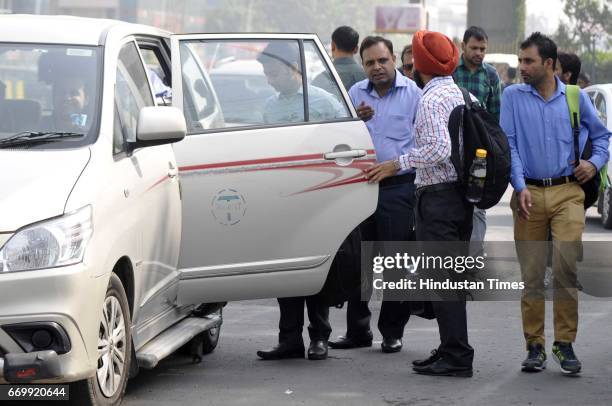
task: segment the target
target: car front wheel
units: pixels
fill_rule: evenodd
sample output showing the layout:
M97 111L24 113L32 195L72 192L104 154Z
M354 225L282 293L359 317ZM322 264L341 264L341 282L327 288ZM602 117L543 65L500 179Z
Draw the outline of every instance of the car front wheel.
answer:
M74 383L71 388L70 399L74 405L109 406L120 405L125 393L131 362L131 322L128 301L122 284L118 276L113 273L110 279L102 309L99 329L97 370L95 375L89 379Z

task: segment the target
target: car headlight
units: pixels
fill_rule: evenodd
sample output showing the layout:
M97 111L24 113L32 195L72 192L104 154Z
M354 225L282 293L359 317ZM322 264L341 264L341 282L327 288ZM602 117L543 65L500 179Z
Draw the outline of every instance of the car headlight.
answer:
M9 239L0 251L0 272L8 272L34 270L70 265L82 262L87 243L91 237L93 231L91 206L86 206L76 211L55 219L46 221L29 226L19 231Z

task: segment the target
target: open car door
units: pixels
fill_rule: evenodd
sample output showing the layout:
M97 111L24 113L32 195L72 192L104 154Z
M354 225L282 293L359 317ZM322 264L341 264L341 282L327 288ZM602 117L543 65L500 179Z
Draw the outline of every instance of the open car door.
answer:
M361 171L375 160L373 146L366 126L358 119L348 97L316 35L248 34L191 34L171 36L173 105L183 110L189 132L185 140L174 145L181 180L183 217L179 273L179 304L309 295L321 289L336 251L348 234L375 210L379 186L367 184ZM315 85L317 77L327 79L326 89Z

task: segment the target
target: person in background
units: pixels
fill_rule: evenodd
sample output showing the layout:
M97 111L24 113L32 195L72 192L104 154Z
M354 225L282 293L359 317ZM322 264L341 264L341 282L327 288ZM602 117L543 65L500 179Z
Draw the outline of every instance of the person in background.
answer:
M505 73L505 79L503 85L503 90L515 83L517 70L513 67L508 67L508 68Z
M558 52L557 64L554 72L557 77L565 84L576 85L579 77L581 66L581 62L580 58L576 54L571 53Z
M302 84L302 74L300 68L300 53L297 44L277 41L269 43L256 60L262 64L264 72L269 84L278 93L269 97L264 104L263 114L265 123L298 122L304 120L304 102ZM319 121L341 117L344 113L344 107L332 94L318 87L308 85L309 120Z
M302 334L304 319L304 306L306 306L309 322L308 330L311 342L307 351L308 360L322 360L328 357L328 339L331 332L331 327L328 319L329 308L319 295L278 298L280 313L278 344L271 349L256 351L259 358L266 360L274 360L290 358L304 358L305 349ZM302 84L302 75L300 69L300 53L297 44L278 41L273 41L260 53L257 59L262 65L265 74L270 84L278 93L269 97L264 106L264 118L267 123L275 123L298 122L304 119L304 104ZM308 86L309 115L314 120L324 120L339 117L343 114L343 107L331 94L315 86Z
M412 45L410 44L405 46L401 54L401 64L402 62L401 70L404 75L414 80L413 73L412 74L413 68L413 64Z
M408 150L414 144L413 127L417 104L422 94L415 82L404 76L396 69L396 58L393 53L393 44L388 40L378 36L368 36L361 42L360 53L364 69L368 78L353 85L349 91L349 95L359 117L365 122L375 147L377 160L385 168L384 172L366 176L371 183L379 183L378 204L375 213L366 220L360 226L363 241L407 241L414 240L414 169L408 168L399 170L394 159ZM330 347L336 349L346 349L372 346L373 335L370 328L371 313L367 301L362 301L361 289L357 288L349 299L347 307L347 331L345 336L341 336L335 341L330 341ZM387 301L383 300L378 321L378 327L383 337L381 348L384 353L394 353L401 350L403 333L411 312L410 302Z
M581 89L583 89L591 85L591 80L589 75L585 72L581 72L578 77L577 84Z
M350 89L354 84L366 78L363 68L356 62L354 57L359 49L359 33L349 26L344 25L336 28L332 34L332 58L337 72L346 90ZM313 85L328 89L327 84L322 82L318 82L319 78L324 79L323 76L328 72L323 72L314 80ZM334 83L332 89L335 89L336 85Z
M477 98L479 102L495 119L499 120L501 89L500 79L494 67L484 62L488 44L488 37L485 31L480 27L472 26L465 31L461 45L462 53L457 68L452 75L457 85L466 89ZM471 239L474 245L474 253L482 251L482 243L485 239L487 225L486 220L486 211L475 207L473 213L473 227Z

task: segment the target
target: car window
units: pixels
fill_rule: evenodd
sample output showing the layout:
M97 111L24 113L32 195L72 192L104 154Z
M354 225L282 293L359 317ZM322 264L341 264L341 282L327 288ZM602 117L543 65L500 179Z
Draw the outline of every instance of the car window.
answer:
M587 96L588 94L589 98L593 104L594 106L595 104L595 97L597 93L594 91L587 91Z
M157 53L160 51L152 48L146 48L140 47L141 54L145 62L146 70L148 76L153 90L155 99L158 105L171 105L171 100L172 94L170 77L169 72L165 70L161 61L161 56Z
M598 93L595 99L595 106L599 117L606 126L607 124L607 118L606 103L605 98L602 93Z
M155 105L153 99L145 71L136 46L132 41L123 46L120 52L117 67L117 73L115 91L115 116L119 122L119 126L115 122L114 145L114 154L124 151L126 141L136 141L136 132L139 113L142 107Z
M182 47L180 52L181 56L181 65L183 88L183 103L189 131L196 131L207 128L208 118L214 114L216 100L212 91L211 92L209 81L199 58L196 54L197 50L190 47Z
M181 42L181 62L183 66L184 102L186 117L191 106L197 105L199 92L193 92L196 67L202 70L199 74L202 81L208 76L218 100L223 119L204 129L317 122L345 118L349 116L348 110L334 94L309 84L308 89L308 109L305 108L305 98L302 74L303 65L299 41L295 40L198 40ZM306 79L324 71L326 67L316 50L313 42L306 57ZM187 124L190 132L198 131L198 123Z
M73 147L92 142L97 134L96 124L99 114L99 96L100 92L99 73L101 66L101 50L97 47L70 46L39 44L0 44L0 139L25 131L44 132L75 132L88 135L80 139L68 139L59 143L47 144L33 147Z
M344 99L337 83L333 78L331 71L327 66L323 58L314 41L304 41L304 50L307 69L307 77L309 86L314 86L327 92L333 95L338 102L342 105L342 112L340 115L343 117L349 117L350 113L344 101Z

